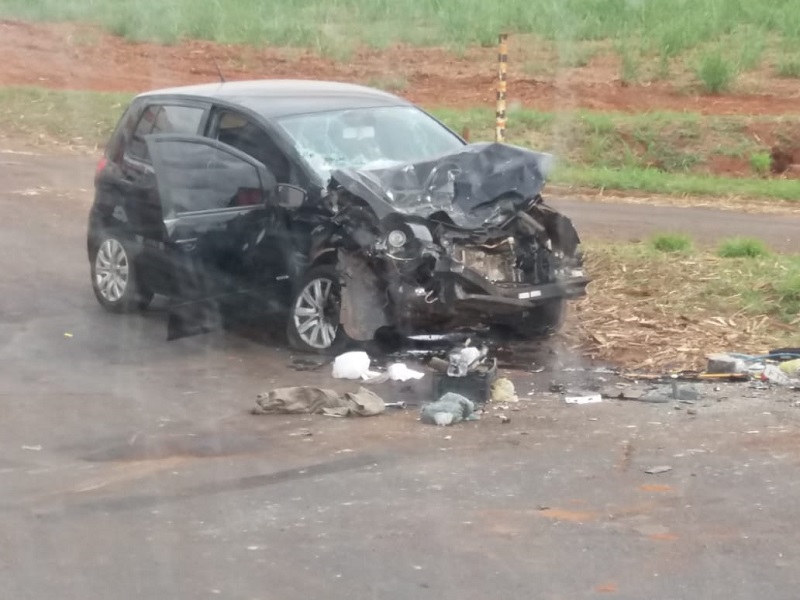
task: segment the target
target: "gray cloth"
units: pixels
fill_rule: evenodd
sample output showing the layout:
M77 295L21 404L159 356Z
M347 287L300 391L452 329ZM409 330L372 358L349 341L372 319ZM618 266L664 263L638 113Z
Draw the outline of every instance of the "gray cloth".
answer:
M420 419L423 423L434 424L442 426L450 425L465 420L476 420L480 418L475 412L475 408L473 402L461 395L449 392L436 401L425 405L421 408Z
M384 412L385 406L383 399L369 390L362 387L358 392L341 394L332 390L305 386L275 389L265 394L259 394L256 401L257 407L253 409L252 414L323 414L329 416L344 417L353 415L358 416L372 416Z

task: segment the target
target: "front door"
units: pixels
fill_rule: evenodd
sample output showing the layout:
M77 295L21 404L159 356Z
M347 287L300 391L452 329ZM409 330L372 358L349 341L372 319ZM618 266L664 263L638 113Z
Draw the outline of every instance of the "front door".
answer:
M208 330L221 323L221 305L249 292L257 280L252 271L252 256L263 239L263 223L267 216L266 199L276 192L276 180L263 164L239 150L218 141L198 136L172 135L151 135L147 139L162 206L166 238L165 248L171 273L169 340Z

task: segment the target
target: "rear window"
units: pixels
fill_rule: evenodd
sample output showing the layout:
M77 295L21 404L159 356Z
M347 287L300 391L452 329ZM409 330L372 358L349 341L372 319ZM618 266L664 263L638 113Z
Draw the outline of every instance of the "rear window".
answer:
M135 159L149 162L149 156L145 136L152 134L164 133L197 134L204 112L203 108L172 105L150 105L144 110L129 141L126 154Z

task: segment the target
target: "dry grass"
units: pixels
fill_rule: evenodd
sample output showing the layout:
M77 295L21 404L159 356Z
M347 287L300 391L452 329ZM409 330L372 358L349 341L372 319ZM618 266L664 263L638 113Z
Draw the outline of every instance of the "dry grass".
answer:
M572 344L580 347L592 358L613 362L635 370L672 371L702 369L708 352L733 351L758 354L796 339L800 290L785 290L785 281L800 280L800 257L790 256L761 258L725 259L706 253L679 257L657 253L640 244L592 246L587 250L587 267L593 279L588 296L578 303L572 315L573 326L568 329Z

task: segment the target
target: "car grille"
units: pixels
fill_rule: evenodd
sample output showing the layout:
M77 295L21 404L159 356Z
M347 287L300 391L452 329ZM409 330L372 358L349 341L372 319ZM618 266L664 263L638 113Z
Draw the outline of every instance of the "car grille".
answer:
M518 281L515 277L515 256L510 252L488 252L479 247L456 245L453 257L469 268L493 282L511 282Z

